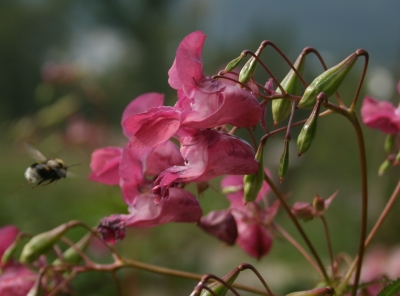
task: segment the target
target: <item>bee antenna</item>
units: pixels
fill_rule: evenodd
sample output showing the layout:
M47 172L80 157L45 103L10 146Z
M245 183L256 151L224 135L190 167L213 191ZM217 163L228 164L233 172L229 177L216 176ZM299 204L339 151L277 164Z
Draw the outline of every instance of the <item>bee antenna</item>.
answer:
M81 163L76 163L78 164L73 164L66 167L67 168L75 166L81 165Z

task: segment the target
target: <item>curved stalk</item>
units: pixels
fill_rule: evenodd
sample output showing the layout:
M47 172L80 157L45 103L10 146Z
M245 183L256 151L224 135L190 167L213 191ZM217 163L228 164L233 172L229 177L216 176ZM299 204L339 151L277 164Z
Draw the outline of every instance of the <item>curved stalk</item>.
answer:
M351 123L356 133L359 153L360 166L361 186L362 203L361 216L361 225L359 243L358 254L358 258L354 283L352 291L352 296L356 295L361 272L362 262L364 254L366 237L367 216L368 204L368 192L367 169L367 165L365 147L364 137L359 122L355 113L353 110L348 110L334 105L325 100L324 105L325 107L346 117ZM345 281L349 281L348 277Z

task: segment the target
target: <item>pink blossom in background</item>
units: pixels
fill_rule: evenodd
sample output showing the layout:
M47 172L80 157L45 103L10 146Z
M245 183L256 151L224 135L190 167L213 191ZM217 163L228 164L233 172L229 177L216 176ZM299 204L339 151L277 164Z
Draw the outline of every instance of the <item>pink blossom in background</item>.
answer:
M0 283L0 296L23 296L27 295L29 291L32 287L35 281L37 275L32 271L26 267L10 259L6 264L1 266ZM0 259L8 247L12 244L16 237L19 231L15 226L10 225L0 228Z
M380 102L370 97L365 97L361 109L361 114L362 120L364 124L371 128L378 129L385 133L390 134L396 134L400 132L400 107L395 108L392 103L385 101Z

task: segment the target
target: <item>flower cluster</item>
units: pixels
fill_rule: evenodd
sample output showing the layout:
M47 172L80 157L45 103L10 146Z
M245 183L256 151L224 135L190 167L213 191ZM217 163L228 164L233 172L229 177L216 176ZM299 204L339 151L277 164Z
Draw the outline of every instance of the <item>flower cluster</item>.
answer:
M230 82L205 76L202 67L202 48L206 37L202 32L196 31L185 37L178 47L175 60L168 73L170 86L177 90L177 103L172 107L163 105L163 94L153 93L143 94L131 102L124 111L122 117L122 127L124 135L130 139L124 147L107 147L96 150L92 155L90 180L121 187L123 198L128 207L129 214L116 214L102 219L98 228L106 241L112 242L125 236L125 226L148 227L171 222L194 222L209 233L223 233L205 225L200 205L196 197L185 189L187 183L201 183L222 175L232 175L243 183L243 175L255 173L259 166L254 150L247 142L231 134L222 132L225 125L248 128L256 125L261 121L262 110L256 96L250 91ZM252 227L252 232L261 232L255 243L263 247L251 246L252 250L242 244L247 231L243 225L261 225L261 220L255 217L258 205L244 206L233 206L222 221L224 225L229 221L231 232L224 231L222 241L233 244L239 231L238 244L254 257L261 257L269 250L271 243L271 235ZM221 214L207 219L212 224L221 219ZM173 143L171 139L180 144L180 149ZM257 223L248 222L253 219Z

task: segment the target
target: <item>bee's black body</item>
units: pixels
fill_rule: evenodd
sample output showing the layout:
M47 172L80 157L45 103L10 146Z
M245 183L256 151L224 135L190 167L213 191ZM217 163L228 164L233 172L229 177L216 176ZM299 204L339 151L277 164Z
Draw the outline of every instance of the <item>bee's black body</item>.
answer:
M33 164L26 170L25 175L29 182L39 181L37 185L39 185L45 181L50 181L45 184L49 184L55 181L66 177L67 172L67 168L62 160L55 158L56 159L51 159L45 162L37 162Z
M38 182L36 186L46 181L48 181L45 185L49 184L62 178L65 178L67 174L67 167L62 160L58 158L48 159L39 151L37 149L26 143L25 146L31 156L39 161L33 164L25 170L25 177L28 181L30 183Z

